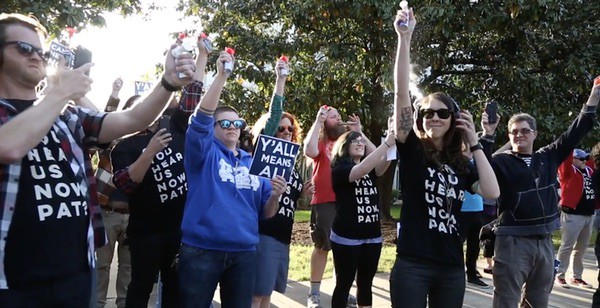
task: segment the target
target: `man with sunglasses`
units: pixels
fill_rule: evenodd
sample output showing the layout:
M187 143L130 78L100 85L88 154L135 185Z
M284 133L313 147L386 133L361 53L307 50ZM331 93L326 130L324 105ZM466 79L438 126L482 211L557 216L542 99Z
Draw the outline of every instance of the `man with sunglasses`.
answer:
M105 145L122 136L144 129L159 115L174 90L190 82L191 78L178 78L178 72L193 75L193 60L190 55L181 55L177 60L168 52L162 81L142 103L127 111L111 113L98 112L76 106L67 105L69 101L81 99L90 89L92 80L85 74L93 64L86 64L75 70L58 69L51 87L39 101L35 86L46 77L46 65L40 48L46 33L44 27L34 18L18 14L0 14L0 141L0 213L3 222L0 231L0 307L87 307L90 303L92 281L91 274L95 263L94 250L106 242L98 203L89 150L96 145Z
M186 137L184 161L186 175L188 182L188 194L182 221L182 242L179 254L179 282L181 298L181 307L209 307L218 283L220 285L221 303L223 307L251 307L256 266L256 246L259 242L258 229L259 219L272 217L278 210L279 198L285 190L287 185L286 181L281 175L269 181L250 174L249 169L252 159L250 154L238 148L238 142L241 131L247 125L234 108L226 106L217 107L219 99L230 72L224 69L224 63L234 61L233 56L222 51L217 61L217 73L215 78L191 118Z
M561 245L556 256L560 262L556 277L556 283L564 288L569 288L565 275L569 266L571 255L574 249L573 262L573 277L570 281L571 285L587 288L593 288L593 286L582 279L583 267L583 258L591 237L592 225L592 219L595 209L595 193L592 182L594 170L585 163L589 161L590 154L580 149L575 149L572 155L562 162L558 169L559 181L561 189L561 197L560 204L562 213L560 218L561 224Z
M508 122L509 139L512 149L494 155L491 162L501 190L501 196L499 200L499 213L495 244L493 276L494 286L493 307L518 307L520 300L527 307L547 307L554 278L554 266L555 254L551 236L560 226L556 180L558 166L571 154L578 143L593 127L599 96L600 85L594 85L586 103L578 116L568 129L553 142L535 151L533 145L537 135L536 121L531 115L524 113L514 114ZM484 126L486 136L494 136L494 130Z

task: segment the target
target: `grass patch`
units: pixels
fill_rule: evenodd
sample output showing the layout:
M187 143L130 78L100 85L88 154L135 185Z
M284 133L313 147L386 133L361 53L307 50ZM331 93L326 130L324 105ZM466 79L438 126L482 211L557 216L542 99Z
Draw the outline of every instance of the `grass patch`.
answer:
M290 260L288 278L292 280L301 281L306 281L310 279L310 261L313 249L313 246L305 246L292 244L290 247ZM378 272L390 272L395 260L395 246L383 246L378 268ZM331 278L333 275L333 266L332 255L331 251L328 255L328 259L323 278Z
M311 211L309 210L296 210L295 212L294 221L299 222L308 222L310 221ZM400 215L400 207L398 206L392 206L390 211L393 218L398 219L399 219Z

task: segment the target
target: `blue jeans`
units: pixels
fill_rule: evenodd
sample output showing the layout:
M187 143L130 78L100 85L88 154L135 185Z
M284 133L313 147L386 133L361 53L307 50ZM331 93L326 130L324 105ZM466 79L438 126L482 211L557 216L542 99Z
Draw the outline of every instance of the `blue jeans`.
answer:
M453 307L462 308L465 290L465 276L463 266L453 266L445 265L424 261L419 261L397 256L396 260L390 275L390 294L392 303L392 307L413 308L427 307L427 300L429 297L429 308L435 308L440 307L449 308Z
M220 284L221 307L251 307L256 269L256 251L234 252L228 252L202 249L181 243L179 259L179 278L182 308L210 307L217 284Z

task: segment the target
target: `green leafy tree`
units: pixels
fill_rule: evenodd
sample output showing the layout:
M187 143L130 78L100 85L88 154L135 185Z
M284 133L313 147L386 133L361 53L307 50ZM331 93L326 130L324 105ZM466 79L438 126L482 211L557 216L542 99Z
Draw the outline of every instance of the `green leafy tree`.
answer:
M11 12L25 14L31 13L41 21L51 34L58 36L65 27L75 27L79 29L83 28L89 25L100 26L105 26L105 20L101 14L105 11L118 11L125 15L129 15L140 11L141 7L140 0L86 0L80 1L46 0L42 1L36 0L4 0L0 7L0 12Z
M500 128L501 143L507 140L505 124L511 114L518 112L528 112L538 120L538 146L552 141L567 128L589 95L593 78L600 73L600 51L597 47L600 42L600 1L560 1L556 0L536 1L512 0L508 1L481 1L469 5L455 1L414 1L418 23L413 42L413 58L420 85L427 92L444 91L456 98L464 108L478 114L489 99L498 99L503 119ZM587 145L598 140L597 133L586 140Z

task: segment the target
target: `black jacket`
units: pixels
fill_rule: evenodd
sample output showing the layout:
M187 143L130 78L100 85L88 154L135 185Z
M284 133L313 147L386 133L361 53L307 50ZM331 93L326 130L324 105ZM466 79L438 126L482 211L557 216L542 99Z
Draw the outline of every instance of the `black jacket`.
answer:
M548 234L558 229L559 225L557 169L561 162L569 156L580 141L593 127L595 112L587 112L586 106L566 131L553 142L541 148L533 153L529 168L523 160L510 151L503 152L493 156L491 163L499 183L501 192L499 206L499 224L496 231L496 235L539 235Z

